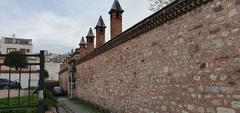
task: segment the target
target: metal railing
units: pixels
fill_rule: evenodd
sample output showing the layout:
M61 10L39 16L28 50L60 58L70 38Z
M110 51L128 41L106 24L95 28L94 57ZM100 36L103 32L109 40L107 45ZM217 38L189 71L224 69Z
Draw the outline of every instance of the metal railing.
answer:
M0 64L0 113L1 111L5 113L7 113L5 112L11 113L12 110L16 111L22 109L35 109L40 113L44 113L44 61L44 51L40 51L40 54L27 54L25 55L28 59L29 57L39 59L34 62L28 61L27 66L27 68L22 68L16 69L11 67L7 67L2 61ZM8 55L6 54L0 54L0 58L4 60L4 58ZM37 63L35 62L38 61Z

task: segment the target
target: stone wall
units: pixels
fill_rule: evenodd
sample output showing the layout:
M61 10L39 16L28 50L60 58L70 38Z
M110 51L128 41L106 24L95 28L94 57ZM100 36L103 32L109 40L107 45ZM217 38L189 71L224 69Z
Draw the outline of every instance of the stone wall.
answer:
M85 61L82 61L77 67L77 76L76 91L78 97L99 105L115 113L240 113L240 13L240 9L239 0L214 0L198 8L147 32L123 43Z
M59 75L59 85L62 86L65 91L68 91L68 79L69 75L68 77L68 71L65 71L60 74Z
M69 90L68 89L68 80L69 76L68 71L68 64L66 60L63 64L60 64L60 72L58 73L59 75L59 85L62 86L65 91Z

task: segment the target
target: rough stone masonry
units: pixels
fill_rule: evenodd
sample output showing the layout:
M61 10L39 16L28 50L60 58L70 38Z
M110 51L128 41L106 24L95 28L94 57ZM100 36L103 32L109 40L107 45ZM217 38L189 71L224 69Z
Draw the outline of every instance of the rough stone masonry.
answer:
M211 1L197 7L183 15L161 24L157 22L158 19L151 21L159 26L133 38L87 60L83 61L77 65L76 75L77 79L76 84L77 96L83 99L99 105L109 110L114 113L240 113L240 0L195 0L199 2L204 1ZM148 24L146 27L138 29L140 31L131 31L138 33L152 26ZM173 8L177 9L171 14L178 14L177 6ZM135 33L132 34L123 38L133 37ZM189 9L188 4L184 8ZM192 1L190 0L181 0L184 1ZM170 14L169 18L173 17Z

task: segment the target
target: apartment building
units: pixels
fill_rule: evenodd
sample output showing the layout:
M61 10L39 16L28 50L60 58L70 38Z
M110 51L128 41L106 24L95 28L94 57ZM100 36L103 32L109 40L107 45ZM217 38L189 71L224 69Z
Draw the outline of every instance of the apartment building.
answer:
M32 39L26 39L20 38L16 38L15 34L14 34L10 37L2 37L0 41L0 50L2 54L6 54L11 52L12 51L22 51L26 53L26 54L31 53L32 53L32 49L33 47L32 43Z
M38 69L39 71L39 66L32 65L34 66L29 66L26 68L22 69L21 78L22 79L20 81L19 73L18 71L12 68L11 70L7 66L1 66L0 69L1 73L0 74L0 78L1 78L9 79L10 73L9 75L10 71L11 71L11 80L14 81L20 82L21 81L21 84L22 88L27 88L29 82L31 87L36 87L38 84L39 76ZM22 51L26 53L27 54L32 54L32 50L33 46L32 43L32 39L30 39L16 38L15 34L14 33L11 37L3 36L0 40L0 50L1 54L7 54L13 51ZM39 59L35 57L28 57L27 59L29 63L35 63L39 62ZM0 57L0 62L3 63L4 59L4 57Z

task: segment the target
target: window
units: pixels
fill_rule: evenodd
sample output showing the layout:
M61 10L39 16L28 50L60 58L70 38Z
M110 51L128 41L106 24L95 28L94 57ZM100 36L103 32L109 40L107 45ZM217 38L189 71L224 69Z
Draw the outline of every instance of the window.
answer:
M18 39L17 39L15 43L18 44L29 44L29 41L28 40Z
M16 51L16 48L7 48L7 52L6 50L7 54L13 51Z
M27 67L22 67L22 69L29 69L29 65L25 66Z
M5 38L5 43L11 43L12 44L13 43L13 39L11 38Z
M22 48L21 47L20 51L26 53L26 49Z
M27 53L31 52L30 51L30 49L27 49Z

